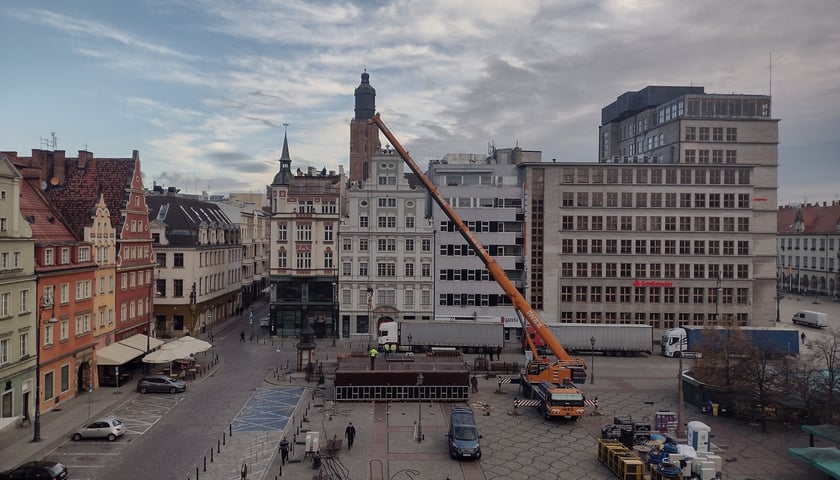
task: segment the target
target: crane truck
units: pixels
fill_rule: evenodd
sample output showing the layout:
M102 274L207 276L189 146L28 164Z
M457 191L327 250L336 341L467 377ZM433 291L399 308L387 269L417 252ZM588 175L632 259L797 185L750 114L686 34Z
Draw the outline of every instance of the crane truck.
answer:
M493 258L453 208L443 197L427 175L422 171L381 118L378 112L368 121L380 130L410 169L422 183L432 198L455 225L463 238L475 251L493 278L512 302L515 309L542 338L549 349L555 356L555 361L535 354L537 349L533 350L534 356L525 369L520 386L532 399L541 381L545 381L559 386L585 382L586 377L585 362L581 359L571 357L555 337L550 330L507 276L504 270Z

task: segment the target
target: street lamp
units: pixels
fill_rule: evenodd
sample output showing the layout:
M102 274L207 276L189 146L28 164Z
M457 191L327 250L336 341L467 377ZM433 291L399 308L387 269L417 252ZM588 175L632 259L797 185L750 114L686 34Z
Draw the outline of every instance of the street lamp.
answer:
M418 412L417 435L417 441L419 442L423 440L422 428L421 424L422 418L422 407L421 392L424 378L422 373L418 373L417 377L418 395Z
M592 348L591 351L591 370L590 383L593 384L595 383L594 368L594 358L596 339L593 335L590 339L590 343Z
M411 334L409 334L407 335L407 339L409 350L409 351L413 352L412 339L413 338Z
M332 283L333 293L333 333L332 346L335 347L336 345L336 340L338 336L338 296L337 289L338 285L337 281Z
M40 401L40 374L41 326L40 311L36 322L36 345L35 388L35 401L34 412L33 435L33 442L41 442ZM49 296L45 295L43 299L43 311L50 308L54 308L53 299ZM53 324L57 323L57 319L53 317L46 320L46 324Z
M718 325L719 323L719 309L722 292L721 281L721 276L719 271L718 274L716 284L715 312L715 324Z

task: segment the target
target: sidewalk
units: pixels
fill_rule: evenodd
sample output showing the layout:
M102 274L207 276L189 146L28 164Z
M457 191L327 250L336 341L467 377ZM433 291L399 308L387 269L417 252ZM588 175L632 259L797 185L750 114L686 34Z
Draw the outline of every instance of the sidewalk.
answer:
M117 405L130 399L136 383L129 382L118 388L102 387L90 393L85 393L61 403L51 411L41 414L41 442L33 442L33 425L29 424L22 428L19 423L10 426L0 432L0 471L9 470L28 460L39 459L48 454L69 438L71 433L89 418L100 416L106 412L114 409Z
M52 410L41 414L41 442L33 442L34 424L28 423L23 427L17 422L0 431L0 472L12 469L26 461L42 459L68 439L74 430L82 425L89 419L99 417L115 409L122 403L130 400L135 394L136 381L130 381L117 388L109 387L101 387L89 393L85 392L61 403ZM234 314L214 324L218 332L223 331L231 321L241 319L240 315ZM264 304L266 300L260 300L251 304L255 309ZM218 368L222 360L212 368Z

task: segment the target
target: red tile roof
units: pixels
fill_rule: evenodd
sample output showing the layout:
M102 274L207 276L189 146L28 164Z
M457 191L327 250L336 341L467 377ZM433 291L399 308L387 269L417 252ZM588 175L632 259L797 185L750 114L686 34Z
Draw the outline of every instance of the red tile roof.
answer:
M129 195L127 189L131 186L131 182L136 166L139 172L139 155L135 150L133 158L95 158L88 152L80 152L80 158L66 158L63 181L47 186L46 195L64 215L72 230L79 238L84 238L84 227L91 225L94 206L98 200L100 193L104 195L105 202L110 211L110 219L118 234L122 231L123 211L126 207Z
M798 215L801 211L805 234L833 234L838 233L838 223L840 223L840 203L835 202L831 205L805 205L798 207L780 207L778 211L777 220L777 232L781 234L789 234L796 233L794 226Z
M69 243L75 243L76 239L59 214L50 204L39 189L32 184L33 178L28 178L21 181L20 206L21 215L30 223L34 237L37 243L48 243L52 244Z

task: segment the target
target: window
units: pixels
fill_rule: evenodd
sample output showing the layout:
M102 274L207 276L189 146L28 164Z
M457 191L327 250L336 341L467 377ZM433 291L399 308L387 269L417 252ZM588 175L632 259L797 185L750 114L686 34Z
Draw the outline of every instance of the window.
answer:
M408 228L414 228L415 226L415 218L412 216L406 216L405 219L405 227Z
M334 226L331 224L325 224L324 227L324 241L329 242L333 241L334 231Z
M729 142L736 142L737 140L737 128L726 128L726 141Z
M69 284L60 284L60 302L61 304L65 304L69 302Z
M710 137L710 128L708 127L699 127L699 141L709 141Z
M721 127L713 127L712 130L712 141L714 141L718 142L723 141L723 128Z
M405 276L408 277L414 277L414 263L412 262L406 262L404 266Z
M48 248L44 250L44 261L45 265L53 265L54 263L54 251L52 248Z
M359 224L361 228L368 228L369 224L369 220L368 216L360 216L359 220Z
M332 251L325 251L324 256L324 267L330 269L334 268L333 267L333 255Z
M312 269L311 252L297 252L296 257L296 269Z
M70 263L70 249L68 248L62 248L60 252L61 256L61 264L66 264Z
M59 339L61 341L66 341L69 337L69 320L65 319L60 321L59 328L60 328Z
M60 390L62 393L68 391L70 387L70 365L66 364L61 366L60 373Z
M296 230L296 241L312 241L312 225L307 223L308 224L301 224L297 225Z
M381 262L377 264L377 275L381 277L396 277L396 267L395 263L391 262Z
M78 261L81 262L86 262L90 261L90 248L85 246L86 247L79 247L78 254Z
M688 141L696 141L696 127L686 127L685 132L685 140Z
M430 252L431 250L431 240L429 239L422 239L421 242L421 251L424 252Z
M174 253L173 260L173 266L183 268L184 266L184 254L182 253Z

